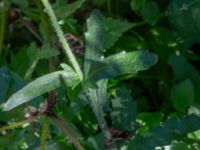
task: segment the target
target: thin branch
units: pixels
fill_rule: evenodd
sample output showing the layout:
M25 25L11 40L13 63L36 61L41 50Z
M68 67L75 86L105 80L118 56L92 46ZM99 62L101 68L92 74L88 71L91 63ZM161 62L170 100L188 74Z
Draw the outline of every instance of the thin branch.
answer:
M0 132L12 129L16 128L20 126L21 126L26 123L30 123L38 119L38 115L34 115L36 116L31 117L20 122L13 123L11 124L0 128Z
M45 116L44 121L42 132L41 141L41 150L45 150L46 143L48 130L48 124L49 126L48 122L49 124L48 116Z
M53 121L60 129L70 140L76 147L78 150L84 150L84 149L81 144L80 144L78 140L70 128L68 124L61 119L55 116L51 116L51 118Z

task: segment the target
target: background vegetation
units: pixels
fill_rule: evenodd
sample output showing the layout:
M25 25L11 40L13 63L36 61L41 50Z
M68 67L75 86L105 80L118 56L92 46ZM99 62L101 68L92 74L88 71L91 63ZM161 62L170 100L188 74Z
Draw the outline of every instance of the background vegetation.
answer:
M21 150L26 149L35 150L39 149L46 150L82 149L89 150L119 149L140 150L162 150L166 149L175 150L200 150L200 76L199 72L200 64L200 0L86 0L49 0L58 22L53 17L46 0L0 0L0 102L2 106L0 113L0 150ZM59 25L63 32L59 32ZM76 56L74 61L73 54ZM69 42L67 44L64 38Z

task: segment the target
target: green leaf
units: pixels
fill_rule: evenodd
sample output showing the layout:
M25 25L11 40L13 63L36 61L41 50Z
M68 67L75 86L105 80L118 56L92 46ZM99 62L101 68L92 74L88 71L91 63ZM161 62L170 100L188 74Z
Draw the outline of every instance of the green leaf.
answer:
M195 96L193 83L188 79L184 81L182 81L182 82L175 85L174 86L172 89L171 93L171 97L172 99L173 105L175 108L176 109L181 112L185 112L187 110L194 100L194 96Z
M189 143L185 143L182 141L174 141L171 146L170 150L196 150L192 148L191 148Z
M105 118L104 120L103 108L103 104L105 104L106 100L104 98L108 99L107 98L107 80L101 80L97 82L97 88L87 88L85 91L85 95L87 96L87 100L90 106L93 110L98 121L98 123L100 127L102 132L103 132L106 139L110 139L111 138L111 134L109 130Z
M93 109L93 110L95 113L96 114L100 114L97 112L101 109L103 109L103 105L104 107L106 103L108 98L107 91L107 82L109 82L105 79L103 80L98 80L100 81L96 82L97 86L93 88L88 88L86 92L87 92L87 95L89 95L88 98L90 95L90 101L88 100L89 103Z
M63 19L74 13L74 12L82 6L85 1L86 0L78 0L74 2L69 4L63 5L59 5L59 6L55 12L56 14L56 16L61 17L59 18Z
M158 19L159 19L158 15L159 17L160 12L159 8L156 2L150 1L148 2L146 2L142 7L141 12L141 16L142 16L144 20L148 20L153 18L158 17ZM150 23L154 25L155 24L157 20L155 19L154 21L153 19Z
M63 63L59 65L67 72L74 72L73 68L67 64Z
M26 0L11 0L14 4L20 6L18 7L24 8L28 7L28 1Z
M193 106L192 104L188 110L188 113L189 115L192 114L200 115L200 104L193 104Z
M165 61L168 60L169 57L171 53L175 53L176 50L180 48L179 44L176 40L177 37L171 31L166 28L160 27L155 27L151 29L150 30L150 34L148 35L148 39L150 43L152 46L152 48L156 53L159 57L161 59Z
M140 10L139 9L143 6L141 5L145 5L143 4L147 1L145 0L132 0L130 4L131 5L131 9L134 11Z
M173 70L174 74L176 80L180 81L184 80L189 79L193 82L194 86L195 94L195 101L200 102L200 76L198 72L192 64L182 55L179 56L175 55L171 55L168 62L171 66Z
M91 62L90 60L99 60L102 52L103 50L103 20L102 16L99 11L95 10L91 13L91 14L88 20L87 21L87 32L85 33L86 47L85 57L84 68L85 75L87 76L88 73L90 68Z
M131 28L132 27L136 25L131 23L125 22L123 22L119 20L110 18L105 18L104 21L104 25L105 31L104 40L105 38L104 48L107 49L111 48L115 43L123 34L125 32Z
M106 79L102 79L104 80L101 80L97 82L98 89L97 92L96 90L97 94L99 101L100 99L99 104L103 107L106 105L108 97L108 95L107 91L108 87L107 88L108 84L108 80Z
M56 56L60 53L59 52L57 49L50 47L47 45L43 45L41 49L39 50L37 55L38 59L48 59L52 57Z
M107 0L93 0L93 1L97 6L98 4L98 7L102 6L106 1Z
M96 150L109 150L103 145L105 144L101 144L105 142L105 138L103 134L104 133L99 133L99 134L91 136L87 139L86 144L87 144L89 148L87 149Z
M200 14L199 16L200 10L200 1L198 0L172 0L169 5L169 20L170 22L181 34L190 35L198 33L199 35L200 29Z
M27 52L26 52L31 62L32 62L37 59L38 55L38 53L40 50L37 46L35 42L34 42L32 43L31 43L27 49Z
M71 87L75 85L73 84L77 84L78 80L78 76L74 73L73 72L57 71L58 72L51 73L38 78L35 80L31 82L19 91L11 96L8 100L3 106L3 110L6 111L8 111L26 102L30 101L30 100L39 96L47 92L55 89L60 87L62 84L62 80L67 86Z
M27 51L27 54L29 58L32 61L30 62L34 62L36 60L44 59L48 59L54 56L57 56L59 53L59 51L55 49L48 46L49 45L44 45L40 48L39 49L35 43L31 43Z
M112 122L113 127L122 130L129 130L133 129L136 118L137 112L136 107L136 103L134 103L131 97L131 92L125 88L120 88L122 89L118 89L117 92L116 98L112 100L112 105L113 111L111 112Z
M140 131L142 131L143 132L156 125L157 125L161 124L159 123L162 122L164 116L163 113L159 112L141 112L143 113L139 113L137 119L138 121L142 123L142 128L141 126Z
M127 74L136 74L138 71L147 70L152 66L156 64L157 62L157 56L154 54L150 53L147 51L136 51L134 52L123 52L113 55L110 56L106 58L101 61L97 62L92 68L86 81L94 82L99 80L102 79L110 79L119 76Z
M4 99L6 97L9 87L11 79L9 70L7 69L9 68L3 67L1 68L0 69L0 83L1 87L0 96L0 101Z
M171 55L168 61L168 62L171 66L173 70L175 78L176 79L179 81L183 80L187 78L189 78L195 82L197 82L200 78L200 77L197 70L194 67L183 55L178 56L176 55Z
M51 48L47 45L43 45L42 48L38 48L36 44L35 43L31 43L28 49L27 54L30 60L30 66L25 75L25 79L29 79L34 71L37 65L39 60L44 59L48 59L54 56L57 56L59 54L58 50L57 50L53 48Z
M9 93L11 93L15 92L20 89L25 85L25 82L15 73L11 71L6 67L2 67L1 69L0 67L0 90L1 88L0 93L0 101L5 99Z
M176 119L172 119L167 121L160 125L156 127L151 128L148 132L143 135L138 135L140 134L135 135L130 142L128 148L128 150L155 150L155 147L169 145L173 140L177 140L182 139L187 136L188 133L195 131L199 129L200 129L200 116L192 115L188 115L190 116L187 116L178 120Z
M26 72L26 70L28 70L30 66L30 59L26 59L29 58L27 54L27 50L28 48L29 47L25 46L21 48L20 48L18 52L12 57L12 60L9 66L9 68L13 68L12 69L21 76L24 76Z

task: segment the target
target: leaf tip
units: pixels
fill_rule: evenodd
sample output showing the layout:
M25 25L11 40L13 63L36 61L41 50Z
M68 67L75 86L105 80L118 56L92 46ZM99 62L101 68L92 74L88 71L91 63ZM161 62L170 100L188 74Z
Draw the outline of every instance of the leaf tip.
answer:
M8 102L5 103L0 106L3 112L4 111L9 111L10 109L8 106Z

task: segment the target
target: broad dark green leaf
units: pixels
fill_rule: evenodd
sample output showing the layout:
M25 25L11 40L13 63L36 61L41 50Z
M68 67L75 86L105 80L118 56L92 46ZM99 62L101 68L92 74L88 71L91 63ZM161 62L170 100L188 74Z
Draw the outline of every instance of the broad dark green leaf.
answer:
M182 55L179 56L175 55L171 55L169 59L169 61L168 61L172 68L174 73L175 79L179 80L179 81L183 80L187 78L191 78L190 79L196 82L200 79L198 72L191 63L189 63L187 59Z
M165 61L169 59L170 54L175 53L176 50L181 48L177 40L175 39L177 38L169 29L161 27L155 27L151 29L148 35L148 39L150 43L152 46L152 48L156 53L159 57L161 59Z
M62 84L62 80L67 86L71 87L75 85L73 84L77 84L77 82L79 82L78 76L74 73L72 72L59 71L57 72L51 73L43 76L33 81L28 84L23 88L19 91L11 96L8 100L3 106L3 110L6 111L10 110L18 106L19 105L24 103L30 100L47 92L60 87Z
M190 35L195 34L200 32L200 14L199 16L200 10L200 1L198 0L173 0L170 2L169 9L169 19L171 24L181 33L186 35Z
M189 79L193 82L194 86L195 94L195 101L196 101L200 102L200 76L198 72L194 66L182 55L179 56L175 55L171 55L168 62L171 66L173 70L174 74L176 80L180 81L184 80Z
M186 78L190 78L192 80L196 82L200 79L199 73L198 72L190 62L189 64L189 61L182 55L179 56L175 55L171 55L168 61L168 62L171 66L173 70L174 74L176 80L180 81L186 79Z
M93 82L102 79L110 79L121 75L130 74L136 74L138 71L147 70L152 66L156 64L157 60L158 59L156 55L148 52L149 51L137 51L133 52L122 52L118 54L113 55L106 58L101 61L100 61L93 66L86 81L88 81L88 80Z
M118 89L117 92L116 98L112 100L112 105L113 111L111 112L112 122L113 127L117 129L124 130L132 130L134 126L134 124L136 120L137 111L136 107L136 103L134 103L131 97L131 92L125 88L120 88L122 89Z
M125 32L132 27L136 25L131 23L125 22L123 22L119 20L110 18L105 18L104 21L104 25L105 31L104 40L105 38L104 48L107 49L111 48L115 43L123 34Z
M24 76L27 70L29 69L31 61L30 63L30 59L26 59L30 57L27 54L27 50L30 48L26 46L23 47L21 47L17 53L12 57L12 60L9 66L9 68L12 68L17 73L21 76Z
M25 84L25 82L15 73L11 71L6 67L2 67L1 69L0 67L0 100L1 104L5 99L6 101L7 96L11 95L9 94L15 92L22 88ZM0 110L0 122L6 122L10 120L15 118L22 119L24 118L24 115L21 109L15 109L15 111L6 112L2 112L2 110Z
M183 81L182 82L175 85L174 86L172 89L171 93L171 97L173 104L173 105L175 108L177 110L181 112L185 112L190 105L191 107L191 105L194 100L194 96L195 96L193 83L188 79L187 79Z
M139 10L144 4L146 0L131 0L131 4L130 2L131 8L134 12L135 11Z
M149 131L143 135L139 135L139 134L133 137L133 138L130 142L128 148L128 150L155 150L155 147L161 146L170 145L173 140L177 140L182 139L187 136L188 133L195 131L199 129L200 129L200 117L195 115L189 115L179 120L175 119L172 119L165 122L159 126L151 128Z
M87 32L85 33L86 47L85 57L84 68L85 75L87 76L88 73L90 68L91 62L90 60L99 60L102 52L103 50L103 20L102 16L99 11L95 10L91 13L91 14L88 20L87 21Z
M155 24L157 20L156 18L157 16L159 20L159 17L158 17L160 13L159 7L158 6L156 2L152 1L149 1L147 2L142 6L141 11L141 16L142 16L144 20L148 20L154 18L156 19L149 22L153 25Z
M8 91L11 79L10 73L8 69L9 68L3 67L1 68L0 69L0 84L1 88L0 93L0 101L4 99L5 98Z
M143 125L140 129L140 132L146 132L150 128L156 125L157 125L161 124L159 123L162 122L164 115L162 112L142 112L138 114L137 120L141 122Z

